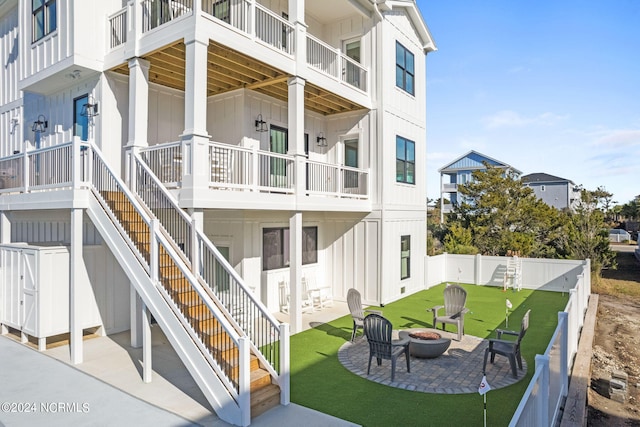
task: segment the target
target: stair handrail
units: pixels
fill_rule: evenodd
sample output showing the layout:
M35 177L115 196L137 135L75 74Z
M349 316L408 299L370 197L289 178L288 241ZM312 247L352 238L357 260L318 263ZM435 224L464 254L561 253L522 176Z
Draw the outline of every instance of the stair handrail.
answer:
M196 237L188 240L190 244L184 244L182 251L192 265L192 270L208 287L225 309L235 325L243 331L250 339L250 344L255 353L265 363L266 368L277 377L282 369L280 362L276 359L279 352L272 344L281 340L280 324L267 308L247 287L243 279L219 251L206 235L196 227L195 220L184 212L179 206L177 199L166 188L140 155L134 152L133 157L134 174L135 178L134 190L145 204L150 204L151 200L145 200L145 190L141 189L141 182L152 185L159 190L171 209L177 212L182 221L189 224L191 235ZM209 266L205 265L207 251L213 254L213 264L217 262L238 286L238 290L229 296L223 295L216 290L212 280L208 280L204 273ZM238 320L233 312L235 303L243 299L248 301L256 308L250 316L245 312L240 315L248 317L258 316L258 319L251 318L244 322ZM265 337L252 332L255 328L248 327L251 322L263 320L267 322L269 331ZM163 223L165 230L173 229ZM195 244L196 249L190 249L191 244ZM176 241L175 236L170 236ZM270 355L264 353L270 351Z
M241 337L223 314L197 279L192 274L182 258L175 250L173 238L160 227L153 224L157 219L150 216L148 211L144 208L126 185L111 168L105 160L99 148L92 143L90 145L92 153L90 169L92 169L89 179L91 191L121 234L127 237L126 242L148 273L163 296L167 299L167 293L157 279L154 272L152 255L158 255L158 253L153 254L153 244L149 253L149 262L142 256L130 237L118 220L101 193L100 183L96 181L96 174L100 173L97 166L101 166L108 176L117 186L117 190L122 192L148 227L152 238L151 243L155 241L163 243L163 247L187 280L193 289L199 296L204 304L216 319L233 342L237 348ZM237 401L243 390L239 389L242 379L235 385L199 338L193 342L203 353L220 379L226 384L228 390ZM197 336L189 322L181 311L175 307L175 301L170 306L185 329L192 338ZM240 375L246 375L241 368Z

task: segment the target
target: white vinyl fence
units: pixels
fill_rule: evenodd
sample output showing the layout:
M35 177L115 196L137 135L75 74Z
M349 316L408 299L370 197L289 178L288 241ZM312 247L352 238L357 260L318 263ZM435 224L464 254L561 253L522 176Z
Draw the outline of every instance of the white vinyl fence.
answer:
M561 407L568 393L569 374L572 368L591 291L590 260L563 260L522 258L522 287L527 289L563 292L569 292L569 300L564 310L558 313L558 324L544 354L535 356L535 371L525 393L510 422L510 426L551 426L556 424L560 414ZM445 253L434 257L426 257L427 289L443 282L455 282L502 287L504 274L509 258L477 255L453 255Z

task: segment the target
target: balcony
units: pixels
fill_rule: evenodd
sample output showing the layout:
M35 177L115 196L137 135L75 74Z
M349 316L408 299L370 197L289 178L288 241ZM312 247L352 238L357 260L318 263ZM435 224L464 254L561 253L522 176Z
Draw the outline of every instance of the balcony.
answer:
M458 184L454 183L443 183L442 186L442 192L457 192L457 188Z
M303 188L305 196L319 196L337 199L369 200L369 174L368 170L310 160L305 157L297 162L295 156L215 142L208 142L208 185L210 189L236 192L259 193L296 194L296 188ZM183 160L191 157L188 146L177 142L155 145L141 151L142 157L164 185L170 188L180 188L185 170ZM296 176L303 176L304 182L302 186L297 185ZM304 174L297 174L297 168L304 168Z
M242 34L244 40L248 39L268 51L275 51L286 56L293 65L297 50L294 25L290 22L257 2L248 0L203 0L199 1L187 0L144 0L135 2L130 0L128 6L107 17L108 44L111 51L129 44L137 45L140 39L162 28L168 28L173 23L194 17L216 22L223 27L229 29L231 34ZM311 34L307 34L305 43L307 52L306 63L312 69L340 84L363 93L367 92L369 75L368 70L355 60ZM173 76L180 75L179 69L185 67L178 64L173 70ZM185 56L175 56L177 63ZM308 2L307 8L318 7ZM277 81L279 76L272 76L272 80ZM200 6L200 10L193 9ZM236 88L231 86L228 90Z

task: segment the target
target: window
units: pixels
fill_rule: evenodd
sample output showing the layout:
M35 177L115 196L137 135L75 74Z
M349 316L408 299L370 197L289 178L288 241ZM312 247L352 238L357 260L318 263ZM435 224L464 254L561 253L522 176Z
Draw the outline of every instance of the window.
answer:
M414 94L414 55L398 42L396 42L396 86L404 90L412 95Z
M32 0L32 21L33 41L35 42L56 30L57 23L56 4L56 0Z
M410 277L410 235L401 236L401 251L400 255L401 259L401 279L405 279Z
M265 228L263 231L263 271L288 267L290 263L289 236L289 228ZM302 265L317 263L317 227L302 227Z
M415 142L398 136L396 138L396 181L399 182L411 184L415 184Z

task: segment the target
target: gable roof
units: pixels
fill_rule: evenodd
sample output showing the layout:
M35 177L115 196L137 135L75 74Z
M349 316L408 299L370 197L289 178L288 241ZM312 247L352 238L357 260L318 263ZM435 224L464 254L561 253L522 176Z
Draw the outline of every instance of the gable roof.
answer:
M500 168L510 169L519 175L523 173L510 165L480 153L474 150L472 150L437 170L440 172L452 172L462 170L483 170L487 167L482 163L485 162L492 166Z
M405 8L412 24L421 40L424 53L432 52L437 50L436 46L430 31L417 5L415 0L369 0L375 9L379 12L385 12L391 10L396 7Z
M534 173L523 176L520 180L524 183L569 183L575 185L573 181L563 178L544 173Z

